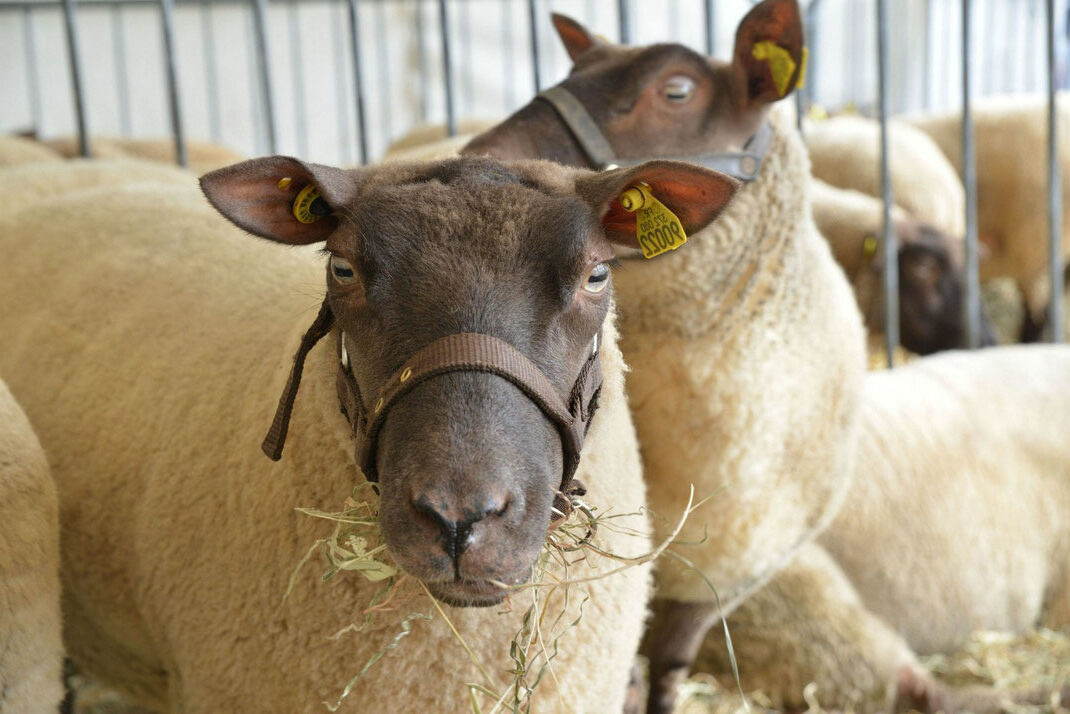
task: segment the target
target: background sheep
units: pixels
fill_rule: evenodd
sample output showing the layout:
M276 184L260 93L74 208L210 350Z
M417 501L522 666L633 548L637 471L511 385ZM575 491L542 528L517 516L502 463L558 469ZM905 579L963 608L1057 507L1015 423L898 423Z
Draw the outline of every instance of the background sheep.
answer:
M6 336L0 361L23 391L54 465L62 499L69 653L79 666L150 707L189 712L229 710L318 711L372 655L396 638L399 619L379 617L360 636L329 637L360 617L376 587L357 578L322 583L315 577L300 578L287 601L279 605L292 570L310 543L324 534L321 524L292 510L297 505L334 509L360 479L335 388L338 360L333 346L323 343L310 353L284 459L273 466L257 449L295 346L323 292L323 258L308 249L283 250L230 229L194 190L144 184L57 197L0 220L4 239L19 247L3 265L0 328ZM571 599L562 623L581 617L561 643L542 701L552 709L558 693L576 710L620 709L640 631L649 573L642 567L590 584L590 600ZM440 617L415 624L411 638L358 681L346 705L358 710L363 702L393 702L406 709L467 710L466 682L483 680ZM623 368L611 322L605 322L601 349L605 381L579 473L595 506L628 512L644 502L638 459L623 395ZM504 685L511 636L521 629L523 593L513 597L513 611L445 608L470 647L494 670L492 686ZM539 165L518 168L575 209L571 172ZM441 222L450 202L425 199L437 182L413 182L402 205ZM599 174L583 191L596 206L621 191L616 182L647 176L642 173ZM606 532L603 547L633 555L649 549L648 539ZM446 211L444 216L501 244L499 228L480 229L481 213ZM421 171L366 170L371 186ZM475 163L472 172L488 171L496 191L497 179L509 174ZM399 603L399 612L430 609L421 601ZM508 216L522 216L511 201L495 200ZM41 355L80 355L78 361L41 359ZM503 282L513 295L522 272ZM323 187L346 185L341 171Z
M126 185L147 182L157 184L191 187L196 186L196 177L187 170L154 162L132 159L76 159L71 161L32 163L10 167L0 171L0 192L15 210L32 205L38 201L85 189L117 189Z
M8 714L34 714L56 711L64 692L61 676L63 657L61 637L59 564L59 531L56 493L44 454L27 418L4 383L0 381L0 710Z
M0 167L14 166L27 163L50 162L56 162L61 161L63 157L57 152L45 146L34 140L17 136L5 135L0 135Z
M923 132L905 124L891 123L889 134L889 152L894 202L912 216L961 241L965 233L965 196L960 178L937 144ZM835 187L857 190L872 196L880 196L882 191L880 172L880 125L875 121L864 117L845 115L807 123L804 132L809 151L813 176Z
M134 158L176 165L175 145L173 139L145 139L92 137L90 147L92 158L109 159ZM207 142L199 141L186 141L188 167L193 173L201 174L240 161L244 156L228 148ZM62 156L68 158L80 158L80 152L77 140L73 136L53 139L42 140L41 144Z
M1020 632L1037 625L1060 629L1070 626L1070 456L1065 434L1070 433L1070 350L1064 347L1034 346L932 356L893 371L867 375L856 475L843 509L814 546L729 617L744 685L779 694L779 706L805 706L801 691L808 682L816 681L819 702L863 706L868 696L898 678L921 697L905 704L933 709L964 706L973 711L999 710L1000 703L982 695L955 703L945 688L918 675L917 655L955 651L978 629ZM716 632L704 655L720 663L722 676L731 679ZM1047 703L1052 692L1021 693ZM863 657L858 642L869 643Z
M1040 96L1007 96L977 100L972 106L976 149L979 240L987 246L988 255L981 265L981 277L1008 276L1014 279L1026 300L1032 324L1028 326L1025 338L1036 339L1043 322L1050 289L1047 279L1048 241L1047 104ZM958 171L962 171L961 113L908 117L902 120L929 134ZM1070 110L1060 107L1056 116L1060 136L1070 136ZM1063 176L1070 176L1070 145L1062 139L1059 158ZM1064 214L1061 260L1065 260L1070 240L1070 224ZM1064 206L1070 204L1070 181L1063 180L1062 201Z
M908 350L922 355L965 345L962 321L964 295L963 268L963 242L912 218L898 207L894 207L891 214L898 245L900 342ZM838 189L815 179L812 184L811 196L814 221L822 235L828 240L834 256L850 282L868 330L874 335L881 335L884 326L883 253L881 246L883 231L883 204L879 200L858 191ZM992 345L995 340L987 319L982 319L982 345Z

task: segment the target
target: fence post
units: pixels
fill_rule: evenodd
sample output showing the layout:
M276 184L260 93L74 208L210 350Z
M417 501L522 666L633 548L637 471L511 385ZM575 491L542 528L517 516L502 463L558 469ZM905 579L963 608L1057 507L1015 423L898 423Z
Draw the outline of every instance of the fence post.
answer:
M878 92L878 106L880 129L881 174L883 203L882 208L883 229L882 234L885 349L889 368L894 367L895 348L899 345L898 264L898 246L890 216L893 198L888 140L888 23L887 0L878 0L877 5Z
M80 60L75 0L63 0L63 4L68 52L77 125L79 152L82 157L90 157L90 147L86 115L85 99Z
M188 164L187 150L183 128L175 52L173 16L174 0L160 0L160 5L163 40L165 52L165 65L168 87L169 109L177 164L185 168Z
M962 94L963 98L962 123L963 180L966 200L965 275L965 301L964 305L967 346L972 349L979 347L981 328L977 212L977 180L975 146L971 107L972 90L970 66L970 42L972 22L970 12L971 0L962 0Z
M1048 74L1047 80L1048 122L1048 179L1049 259L1051 300L1048 317L1051 341L1058 344L1064 340L1065 322L1063 312L1064 277L1062 251L1062 224L1061 177L1060 173L1057 102L1056 88L1057 76L1055 36L1055 0L1047 0L1047 52Z

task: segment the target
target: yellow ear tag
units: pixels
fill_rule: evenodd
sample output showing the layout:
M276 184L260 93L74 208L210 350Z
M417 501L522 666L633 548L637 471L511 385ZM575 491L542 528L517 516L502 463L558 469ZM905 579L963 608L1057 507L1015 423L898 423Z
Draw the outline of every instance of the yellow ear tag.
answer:
M876 237L872 235L868 235L864 237L863 246L863 253L865 258L869 260L873 259L877 252L878 246L878 241Z
M676 215L652 195L647 184L641 183L625 191L620 197L620 203L627 212L637 212L636 221L637 239L645 259L649 259L678 248L688 240L681 222Z
M320 194L315 185L310 184L302 189L294 199L292 211L297 220L305 224L310 224L320 220L321 216L316 215L311 212L311 206L316 199L320 198Z
M796 64L788 51L768 40L755 43L752 49L753 58L761 60L768 60L770 68L770 72L779 97L784 97L790 90L789 83L796 69ZM806 55L804 50L803 58L804 64Z

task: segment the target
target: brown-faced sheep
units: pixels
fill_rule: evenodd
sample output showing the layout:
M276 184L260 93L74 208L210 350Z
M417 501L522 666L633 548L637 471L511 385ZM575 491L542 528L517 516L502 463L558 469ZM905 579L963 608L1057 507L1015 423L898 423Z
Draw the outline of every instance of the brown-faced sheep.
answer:
M343 171L275 157L238 165L203 179L212 203L239 225L281 243L326 243L331 256L250 238L228 224L193 190L146 184L57 196L0 219L6 258L0 270L0 364L20 390L52 462L61 497L68 650L76 665L151 707L186 713L227 711L318 712L368 660L398 637L400 612L432 610L427 601L403 602L393 617L380 615L358 635L331 636L362 617L378 587L360 578L300 578L284 603L288 579L310 543L324 535L323 524L293 511L299 505L333 511L362 479L353 458L353 430L339 411L338 374L352 373L367 414L374 409L373 397L410 355L442 336L468 331L494 335L522 350L555 389L566 395L596 343L604 381L577 472L594 507L627 514L645 503L637 450L623 391L624 366L616 345L605 262L612 256L610 241L634 241L634 225L598 224L605 207L630 184L641 180L699 231L735 189L729 180L693 167L660 162L600 175L533 161L511 166L475 159ZM488 604L485 608L441 606L472 651L491 667L486 677L474 666L442 617L412 624L413 635L358 680L344 706L354 710L467 711L469 681L499 690L509 682L510 640L521 629L528 589L512 594L509 607L494 607L503 594L491 581L525 581L551 521L551 503L569 455L558 430L516 382L490 373L460 372L426 379L391 404L369 463L379 478L382 535L398 563L447 602ZM590 598L547 596L569 626L535 702L548 709L620 711L642 625L650 572L639 566L587 584ZM333 335L309 352L283 459L272 465L257 448L301 337L323 297L325 261L329 294L315 325L334 315ZM600 546L631 556L651 549L648 538L603 528ZM323 193L318 202L299 220L290 209L298 193L312 184ZM593 560L586 576L615 565ZM645 519L636 515L629 524L643 531Z

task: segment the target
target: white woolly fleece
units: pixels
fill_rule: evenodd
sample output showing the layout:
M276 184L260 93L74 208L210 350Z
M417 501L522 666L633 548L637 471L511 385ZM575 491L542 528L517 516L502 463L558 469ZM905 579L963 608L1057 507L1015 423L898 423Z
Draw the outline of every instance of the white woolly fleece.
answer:
M58 510L56 492L43 451L25 415L4 383L0 381L0 710L6 714L34 714L47 711L56 711L64 694L62 679L63 648L61 640Z
M425 599L380 618L365 633L329 637L361 618L375 587L353 575L322 582L313 568L304 572L287 602L280 604L293 568L313 541L329 533L330 525L294 512L296 505L336 510L360 479L335 392L336 365L330 338L310 353L282 462L269 462L259 450L301 334L310 323L323 295L323 257L309 249L290 249L250 237L226 223L193 188L145 185L51 198L0 220L0 334L0 367L21 395L49 456L60 492L67 643L75 663L150 706L189 714L227 711L320 712L369 658L392 639L406 610L430 610ZM536 697L537 710L620 711L648 597L649 569L642 567L585 586L591 595L580 621L560 642L560 652ZM369 671L343 705L343 711L469 711L467 683L481 678L441 618L413 624L413 634ZM605 383L577 476L587 484L593 506L633 512L646 502L637 450L623 391L624 369L611 323L606 325L602 350ZM512 610L445 608L464 637L503 685L510 644L526 605L515 595ZM606 547L632 555L649 550L651 541L604 532ZM574 620L582 604L575 597L561 622ZM572 574L593 572L582 564Z
M790 119L773 112L774 138L757 181L743 186L721 216L679 250L650 260L628 258L615 274L622 348L631 372L628 385L658 535L663 536L680 515L691 483L699 496L713 499L691 517L680 539L704 544L678 549L715 583L727 612L779 568L834 515L849 481L859 391L865 364L863 332L854 298L810 216L808 159ZM708 602L715 597L700 577L675 563L663 561L658 570L658 597Z

